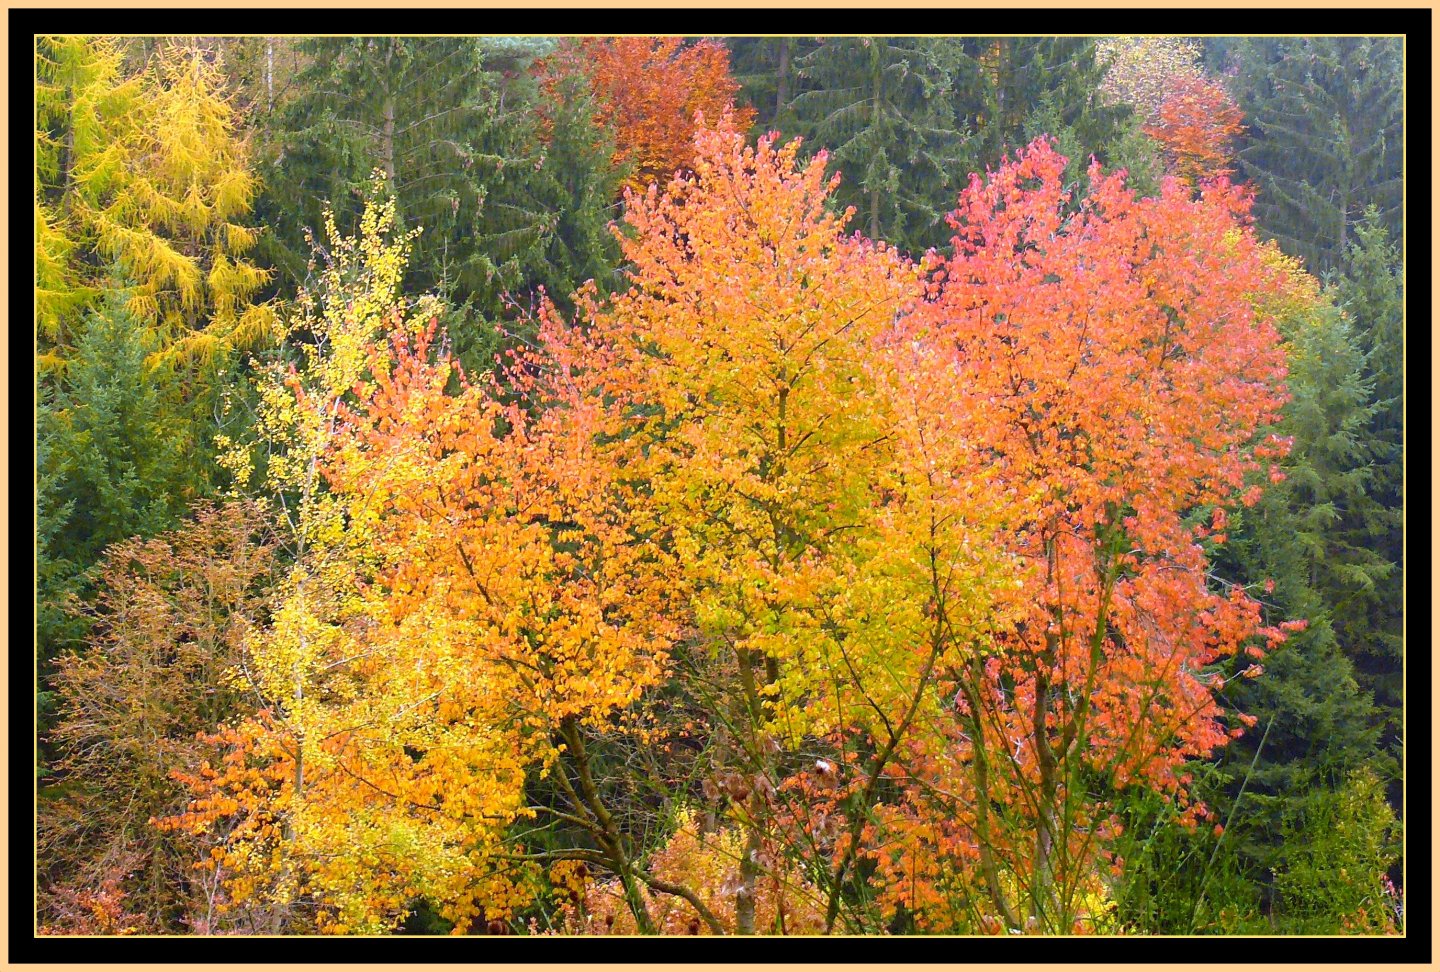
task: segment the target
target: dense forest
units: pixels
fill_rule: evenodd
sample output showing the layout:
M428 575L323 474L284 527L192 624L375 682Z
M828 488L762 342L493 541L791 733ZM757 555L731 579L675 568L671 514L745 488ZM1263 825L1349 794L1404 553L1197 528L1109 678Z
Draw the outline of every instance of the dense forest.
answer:
M39 934L1403 934L1403 74L1401 38L967 37L43 37L35 46L36 660L36 918Z

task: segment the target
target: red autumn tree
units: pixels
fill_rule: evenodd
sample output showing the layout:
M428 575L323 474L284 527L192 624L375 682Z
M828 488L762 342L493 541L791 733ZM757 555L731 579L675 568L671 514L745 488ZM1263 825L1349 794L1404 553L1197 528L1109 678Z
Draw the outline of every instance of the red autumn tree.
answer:
M740 87L730 74L728 50L722 43L706 40L686 44L678 37L587 37L559 52L547 68L553 74L580 69L587 75L602 110L596 122L615 126L616 138L615 164L633 166L626 184L638 190L653 181L663 182L678 169L688 168L693 160L697 112L712 126L733 106ZM753 108L739 107L728 122L736 131L746 131L753 119Z
M1211 575L1207 550L1224 540L1226 509L1256 501L1261 463L1285 450L1282 442L1256 440L1284 403L1285 358L1272 323L1254 310L1256 296L1279 287L1245 221L1250 198L1222 181L1197 198L1173 178L1156 198L1138 200L1117 175L1090 168L1091 193L1075 207L1061 177L1067 161L1042 139L983 182L974 177L953 217L955 254L935 278L933 297L909 319L911 344L933 350L935 370L964 376L954 384L952 437L969 444L973 466L994 471L993 489L1009 498L1006 544L1029 568L1018 575L1015 622L997 638L974 641L967 660L946 672L954 691L948 727L910 747L906 802L888 823L904 836L877 857L891 900L942 926L946 914L985 912L1006 925L1067 933L1105 890L1099 879L1110 818L1104 793L1139 785L1172 798L1190 821L1207 816L1205 807L1187 802L1183 762L1210 754L1227 740L1227 719L1215 692L1249 662L1230 661L1261 637L1281 641L1283 631L1262 628L1257 602Z
M1172 169L1181 178L1193 186L1203 179L1227 176L1232 173L1230 148L1233 139L1243 131L1243 114L1225 88L1218 82L1198 74L1175 77L1169 82L1155 122L1144 130L1162 144Z

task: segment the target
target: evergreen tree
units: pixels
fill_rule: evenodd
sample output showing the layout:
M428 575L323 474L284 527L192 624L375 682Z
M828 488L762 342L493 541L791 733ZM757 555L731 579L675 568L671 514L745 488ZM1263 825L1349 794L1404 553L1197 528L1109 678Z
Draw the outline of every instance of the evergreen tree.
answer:
M543 240L543 253L533 274L534 282L544 287L548 296L566 311L571 309L569 298L577 285L593 278L603 294L617 285L616 269L620 259L618 244L609 226L622 207L616 202L623 172L612 167L613 131L594 126L595 100L584 78L573 74L561 79L541 97L541 108L549 124L542 163L533 176L533 195L553 206L554 224Z
M1318 874L1328 836L1295 823L1327 814L1340 802L1356 805L1355 773L1374 772L1393 780L1399 768L1380 748L1380 726L1370 690L1358 677L1343 633L1372 589L1391 569L1349 526L1349 511L1366 503L1374 482L1367 431L1377 411L1356 333L1330 293L1272 244L1268 259L1291 283L1269 307L1288 347L1290 401L1275 434L1293 439L1288 455L1273 464L1279 481L1267 484L1256 505L1233 512L1225 529L1229 540L1213 550L1214 574L1224 582L1243 585L1260 599L1270 620L1305 619L1307 626L1260 660L1241 656L1229 671L1225 696L1253 725L1216 762L1193 765L1198 794L1215 812L1225 829L1184 833L1167 824L1175 809L1141 799L1126 809L1133 842L1124 854L1132 867L1119 891L1123 914L1143 931L1186 934L1201 930L1267 933L1282 926L1286 909L1311 911L1316 882L1339 881L1338 873Z
M1013 37L1009 38L972 38L961 41L966 56L960 85L962 117L977 136L972 143L972 163L977 171L997 165L1001 156L1039 133L1037 123L1040 118L1069 130L1074 149L1067 176L1079 178L1092 154L1107 165L1112 164L1112 148L1128 132L1131 113L1125 105L1107 103L1098 93L1105 76L1105 66L1097 60L1095 42L1090 38ZM1059 131L1044 132L1059 137Z
M42 481L40 516L49 525L47 547L52 556L78 564L92 564L107 544L135 535L149 535L169 525L188 501L206 489L186 459L193 446L188 434L191 422L183 388L172 371L146 364L153 340L129 308L130 288L107 287L103 305L88 314L74 357L53 392L46 389L40 413L40 438L47 443L46 461L36 470Z
M1258 186L1256 217L1260 230L1279 241L1286 251L1303 258L1311 271L1322 275L1340 267L1367 208L1373 206L1393 239L1399 236L1402 195L1403 79L1402 46L1398 37L1246 38L1234 52L1237 71L1232 86L1249 128L1239 152L1241 175Z
M1287 934L1398 934L1403 932L1403 910L1390 888L1387 873L1399 858L1402 849L1400 829L1390 806L1386 802L1383 782L1374 772L1362 767L1350 773L1340 785L1317 791L1288 807L1284 817L1280 859L1275 871L1275 930Z
M64 374L37 378L36 556L37 658L42 680L57 652L84 635L85 626L68 607L72 597L86 598L90 591L90 569L108 545L131 536L149 536L173 524L189 501L207 491L202 462L193 457L196 416L175 370L146 364L154 348L154 336L130 311L131 291L116 280L106 287L102 305L88 313Z
M1133 184L1144 195L1158 186L1160 159L1128 106L1104 101L1096 93L1105 73L1092 40L1075 38L857 38L730 39L737 74L758 114L758 126L805 137L808 150L828 149L833 167L843 175L836 202L857 208L856 228L913 252L949 245L949 233L943 219L971 175L998 166L1004 154L1042 134L1052 136L1071 161L1066 178L1081 184L1092 153L1108 166L1129 168Z
M1374 473L1368 430L1377 412L1363 354L1350 321L1294 258L1275 255L1276 263L1290 274L1294 286L1276 318L1288 346L1290 400L1277 433L1293 439L1290 455L1277 464L1285 479L1269 486L1255 506L1236 513L1216 568L1241 584L1266 586L1264 601L1277 619L1306 619L1308 626L1263 660L1263 675L1232 679L1227 694L1236 706L1257 719L1256 729L1230 747L1226 760L1232 779L1229 790L1216 798L1227 814L1236 799L1245 801L1233 841L1244 865L1265 888L1287 855L1304 854L1299 844L1323 836L1288 828L1318 794L1337 794L1356 771L1366 767L1394 779L1399 763L1381 755L1379 722L1368 686L1355 677L1353 631L1393 567L1353 527L1355 512L1373 504ZM1235 780L1248 777L1243 797Z
M723 39L730 51L730 61L734 78L741 86L741 101L753 107L756 113L755 125L752 134L757 136L770 131L778 131L784 137L792 137L798 132L790 108L799 83L797 63L818 47L822 41L812 37L732 37Z
M843 178L834 199L839 206L853 205L857 212L856 228L905 249L917 250L942 241L945 216L963 184L966 135L959 129L955 110L960 51L954 41L944 39L852 37L828 38L815 49L794 61L804 88L793 97L789 109L810 150L826 149Z
M1339 301L1351 319L1364 360L1363 369L1371 388L1372 409L1363 432L1372 465L1367 501L1348 510L1346 525L1363 545L1385 562L1395 565L1346 615L1340 629L1343 641L1387 716L1387 737L1398 753L1402 698L1404 539L1404 304L1400 257L1377 210L1371 209L1354 229L1352 244L1336 288Z
M357 218L373 170L384 172L405 225L424 229L415 242L406 284L410 292L433 291L459 310L450 330L471 364L483 363L495 339L490 323L504 314L507 295L543 284L562 298L588 275L600 275L612 251L606 232L608 159L602 167L576 126L590 124L577 104L547 114L530 67L554 42L535 38L307 38L298 48L308 63L294 79L295 97L281 108L267 173L269 191L261 209L275 231L270 253L292 288L306 281L311 250L307 233L319 229L323 207L330 203L342 227ZM542 121L549 114L555 130L547 132Z

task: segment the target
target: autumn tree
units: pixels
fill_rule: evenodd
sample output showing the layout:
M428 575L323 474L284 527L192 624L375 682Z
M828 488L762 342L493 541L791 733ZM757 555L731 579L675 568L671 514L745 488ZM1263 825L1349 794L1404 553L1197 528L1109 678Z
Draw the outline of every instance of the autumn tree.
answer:
M56 37L37 41L37 246L42 256L36 274L44 362L62 363L75 321L66 328L61 313L101 287L113 264L135 283L129 297L131 310L158 334L154 360L213 361L233 348L259 345L271 336L274 310L254 299L269 275L247 258L259 235L248 223L256 185L248 148L211 53L195 47L167 43L136 75L123 76L120 48L105 38Z
M77 37L48 37L37 39L36 60L35 198L36 238L36 326L39 352L68 345L74 335L74 312L95 296L93 288L86 286L77 250L78 220L86 210L83 199L103 192L115 179L139 94L138 79L121 76L121 54L113 42Z
M408 308L399 294L407 240L396 236L393 204L376 201L366 210L357 240L332 234L322 287L292 326L304 367L273 370L261 398L266 488L279 504L295 564L278 590L274 621L246 643L246 675L267 705L264 713L219 735L231 750L224 767L188 776L197 800L164 826L194 832L228 819L231 833L217 860L236 899L291 907L288 923L337 933L393 927L422 896L459 930L505 917L531 900L542 857L510 842L509 826L544 812L586 821L598 844L562 856L607 867L624 884L642 927L649 930L634 863L588 778L582 732L627 731L626 711L662 676L673 627L667 559L650 539L634 484L594 456L604 428L595 402L571 397L560 361L558 376L531 388L537 403L554 405L532 420L491 381L470 382L438 340L427 302ZM569 811L527 805L526 782L532 772L559 781L570 799ZM575 775L558 761L564 752L579 761Z
M1184 76L1167 83L1157 119L1144 130L1163 145L1169 164L1179 178L1193 185L1204 179L1231 175L1233 171L1230 145L1243 131L1242 114L1224 87L1218 82L1201 77Z
M584 37L558 54L552 70L558 73L585 71L597 102L596 122L614 125L616 136L613 164L626 172L626 185L639 190L652 181L664 182L679 169L690 167L697 112L712 126L731 108L730 122L738 131L746 131L753 113L748 107L734 105L739 86L729 73L729 53L723 45L707 39L686 44L681 37L609 37Z
M888 762L935 704L935 674L954 641L935 634L936 609L963 632L986 627L987 578L1003 571L1003 559L990 557L980 482L925 482L928 406L893 397L899 385L917 391L924 378L884 349L897 315L921 297L919 269L887 246L844 233L849 213L831 213L824 152L801 164L799 142L745 144L743 137L720 129L697 133L695 172L631 198L623 244L633 286L585 315L586 329L573 332L598 393L630 415L627 441L669 534L694 617L692 696L700 698L713 769L698 795L711 812L729 817L745 836L736 868L735 932L757 932L756 890L786 854L799 859L817 890L826 929L832 926L856 864L865 815L857 804L839 843L817 837L807 794L787 782L815 746L846 767L859 804L874 797ZM929 552L935 572L915 572L914 562Z
M1197 793L1229 826L1219 837L1201 830L1146 842L1137 836L1123 851L1130 866L1116 887L1123 920L1138 930L1162 933L1285 928L1287 904L1278 900L1275 878L1289 857L1308 858L1324 837L1286 824L1335 799L1357 769L1392 773L1379 746L1380 729L1370 694L1359 682L1344 632L1371 588L1390 574L1389 564L1356 542L1345 512L1367 507L1374 474L1365 431L1374 413L1353 326L1336 304L1336 297L1272 242L1262 248L1261 259L1280 275L1280 287L1257 296L1259 311L1272 317L1287 351L1289 399L1274 432L1292 440L1290 452L1276 464L1284 479L1268 487L1255 506L1234 511L1227 529L1229 540L1211 557L1214 575L1250 588L1268 619L1303 618L1308 624L1265 658L1263 678L1229 680L1222 693L1228 704L1258 720L1215 761L1190 763ZM1151 800L1135 799L1122 811L1131 832L1149 834L1174 811ZM1378 875L1355 872L1356 886L1375 887ZM1346 882L1337 867L1327 878L1337 889ZM1176 859L1194 861L1198 866L1175 868ZM1310 876L1319 879L1319 863L1309 864Z
M1203 74L1201 45L1185 38L1170 36L1115 36L1095 38L1096 61L1104 68L1104 76L1096 92L1107 101L1129 105L1145 126L1160 122L1161 109L1171 85L1200 79Z
M37 845L41 882L41 920L57 933L84 931L65 901L88 897L95 905L120 904L140 928L163 932L215 928L216 881L197 877L192 862L214 842L204 834L181 842L150 827L150 817L181 811L190 795L171 775L178 771L195 772L216 753L195 736L247 709L249 694L223 676L241 660L241 644L249 626L262 622L268 586L275 564L262 517L254 507L236 504L221 507L201 506L183 526L150 540L128 540L110 547L101 565L95 601L82 609L91 615L94 629L86 644L61 656L56 677L57 718L51 741L59 756L40 796Z
M1210 811L1188 800L1183 760L1211 753L1227 741L1227 718L1214 693L1245 666L1232 661L1239 653L1262 654L1251 639L1284 640L1284 631L1262 625L1257 604L1241 586L1216 583L1209 571L1210 550L1225 539L1227 510L1254 503L1263 490L1246 476L1284 452L1284 442L1262 439L1283 403L1284 356L1271 320L1254 310L1253 295L1275 286L1243 221L1249 200L1221 183L1196 201L1174 180L1154 199L1136 200L1119 177L1091 169L1091 191L1072 214L1062 178L1066 160L1041 141L1020 154L985 183L975 178L954 215L956 252L912 324L967 378L953 406L964 417L957 432L976 445L1012 501L1006 545L1023 563L1020 618L947 672L954 694L945 752L919 754L896 827L909 821L910 849L883 872L890 878L924 875L930 901L901 896L903 907L966 920L1068 932L1104 891L1101 862L1112 831L1107 795L1133 786L1160 792L1194 825ZM957 883L945 875L956 866L974 877Z

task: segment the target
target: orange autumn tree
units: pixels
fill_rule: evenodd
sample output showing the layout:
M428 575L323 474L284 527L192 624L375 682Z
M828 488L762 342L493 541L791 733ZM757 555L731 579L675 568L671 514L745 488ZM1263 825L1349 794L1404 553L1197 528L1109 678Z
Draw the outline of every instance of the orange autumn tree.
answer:
M582 725L603 731L663 675L671 629L666 557L636 534L632 488L592 459L594 411L561 402L532 421L490 382L470 383L437 340L430 307L398 296L407 238L395 238L393 202L367 206L358 239L332 237L321 286L290 328L302 366L275 368L262 386L261 435L272 507L293 538L294 567L278 590L273 622L248 640L245 661L234 674L269 704L261 715L215 735L230 751L223 764L184 776L196 794L189 810L161 825L196 832L219 827L227 836L205 866L225 870L230 903L270 909L279 927L339 933L391 930L422 896L461 933L477 922L504 920L533 897L540 862L509 840L508 825L536 814L526 801L527 774L548 775L565 745L577 746ZM628 887L635 879L622 846L602 846Z
M686 647L698 675L685 686L705 714L712 775L700 789L710 812L726 814L745 836L733 865L734 931L759 932L758 897L768 875L786 873L780 857L799 858L815 877L812 907L832 922L856 860L863 813L838 844L816 837L804 794L785 784L799 748L820 742L852 770L859 792L873 797L885 764L938 707L935 685L941 659L963 646L937 627L937 611L968 635L990 624L992 576L1009 568L990 536L983 474L961 483L951 466L927 485L927 418L892 392L898 384L918 391L926 377L913 370L904 377L886 347L900 315L922 297L921 269L885 245L844 233L851 213L833 214L825 204L836 182L824 176L825 154L800 164L798 140L780 147L767 137L754 146L724 126L696 133L694 171L630 199L622 245L633 286L603 305L582 300L583 329L548 320L541 337L575 363L592 396L625 420L612 438L617 460L645 480L677 562L695 627ZM936 571L916 572L922 558Z
M1244 131L1242 112L1221 83L1199 74L1186 75L1170 79L1159 108L1157 120L1145 127L1145 132L1161 143L1174 173L1189 184L1196 185L1202 180L1227 176L1233 172L1231 149L1234 139Z
M983 182L975 176L953 215L955 254L936 275L933 296L909 318L910 340L933 355L937 371L954 370L952 436L964 440L996 475L993 487L1009 497L1004 544L1025 564L1014 623L944 673L953 700L934 737L914 740L900 784L906 797L887 812L875 883L891 909L905 907L922 927L1071 932L1103 906L1106 841L1114 831L1106 795L1136 785L1167 795L1192 825L1209 811L1188 798L1184 761L1210 755L1235 731L1215 694L1227 678L1247 670L1257 637L1280 642L1283 630L1263 628L1255 600L1209 575L1208 551L1225 539L1226 510L1256 502L1260 488L1247 479L1286 445L1259 435L1284 403L1284 355L1270 318L1255 311L1256 297L1282 287L1245 222L1250 199L1221 181L1197 198L1172 178L1156 198L1136 199L1118 176L1090 168L1091 194L1073 202L1061 179L1066 160L1040 139Z
M728 50L721 42L702 40L687 44L679 37L586 37L559 52L548 69L553 72L579 71L587 75L601 110L596 123L614 126L616 138L615 165L632 167L626 185L639 190L652 181L662 182L691 163L697 112L714 125L731 108L730 123L736 131L746 131L753 120L753 108L734 106L740 87L730 74Z

